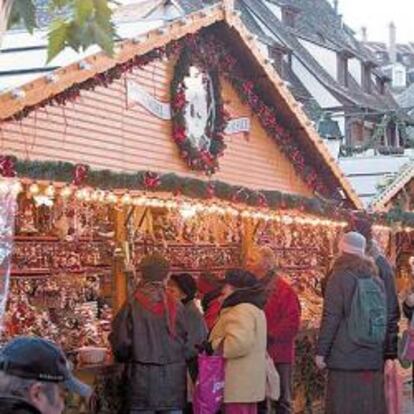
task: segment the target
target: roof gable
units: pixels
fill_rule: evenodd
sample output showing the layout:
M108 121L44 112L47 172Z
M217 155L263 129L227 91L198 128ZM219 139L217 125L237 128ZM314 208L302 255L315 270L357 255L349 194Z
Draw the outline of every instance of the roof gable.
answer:
M341 189L354 207L361 207L360 202L355 193L344 178L342 173L303 111L298 105L275 70L263 56L238 16L233 9L216 6L188 16L183 21L176 21L165 27L148 33L142 41L128 40L123 42L116 57L112 58L100 53L85 59L82 65L72 64L55 72L55 80L51 82L48 78L41 78L24 86L21 90L24 96L17 97L9 93L0 96L0 117L4 120L22 118L39 106L66 102L60 95L64 92L75 99L81 89L93 89L99 84L104 84L111 77L116 79L117 74L138 62L143 64L147 59L157 57L161 48L174 46L174 42L220 22L227 32L223 38L239 50L238 56L242 56L242 66L251 68L249 72L256 73L255 82L263 95L263 101L270 107L277 101L277 112L285 123L295 132L295 139L288 139L281 147L290 154L292 163L298 167L312 170L319 174L327 174L322 180L330 183L335 192ZM308 179L312 176L308 174Z

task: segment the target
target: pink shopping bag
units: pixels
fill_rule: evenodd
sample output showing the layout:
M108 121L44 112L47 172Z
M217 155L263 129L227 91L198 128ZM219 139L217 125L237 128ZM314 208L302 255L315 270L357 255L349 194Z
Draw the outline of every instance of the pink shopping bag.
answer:
M402 379L398 372L397 361L386 361L384 375L385 373L385 395L387 407L387 414L400 414L402 411Z
M216 414L220 409L223 403L224 397L225 360L222 356L218 355L209 356L205 354L200 354L198 357L198 377L195 386L193 401L193 410L194 414Z

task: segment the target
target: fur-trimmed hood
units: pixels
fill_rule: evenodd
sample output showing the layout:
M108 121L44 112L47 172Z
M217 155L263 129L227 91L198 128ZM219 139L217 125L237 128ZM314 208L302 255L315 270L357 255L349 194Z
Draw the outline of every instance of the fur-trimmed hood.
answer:
M347 254L343 254L338 257L334 263L330 273L343 272L351 272L357 276L378 276L378 269L373 259L367 256L366 257L362 257L355 255Z

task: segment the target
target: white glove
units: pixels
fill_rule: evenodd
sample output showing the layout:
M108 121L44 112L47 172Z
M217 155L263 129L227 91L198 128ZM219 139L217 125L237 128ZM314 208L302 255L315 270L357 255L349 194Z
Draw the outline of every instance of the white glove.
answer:
M319 356L319 355L315 357L315 363L317 367L319 370L323 370L326 369L327 366L325 362L325 357L323 356Z

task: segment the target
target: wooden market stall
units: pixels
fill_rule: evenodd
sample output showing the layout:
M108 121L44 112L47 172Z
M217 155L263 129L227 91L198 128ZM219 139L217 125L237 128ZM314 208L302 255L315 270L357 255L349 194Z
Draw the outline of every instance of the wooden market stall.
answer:
M312 328L319 317L321 301L319 283L333 254L336 239L346 225L339 208L359 209L361 203L303 111L243 24L228 0L135 39L119 42L115 58L97 54L55 72L53 77L40 78L11 93L0 96L2 154L0 170L4 178L19 176L20 186L11 271L10 297L6 319L9 329L5 336L28 332L42 334L56 339L82 363L105 364L105 359L93 360L78 349L90 345L105 348L111 314L121 306L139 274L137 264L149 251L160 250L170 261L174 271L211 272L220 277L228 268L242 265L244 255L252 244L268 244L276 251L279 266L299 291L304 311L304 328ZM307 341L301 343L300 358L310 357ZM310 372L299 372L299 383Z
M372 203L372 209L378 213L386 213L392 216L394 220L397 224L390 229L391 236L390 251L390 256L393 257L397 271L396 275L398 288L401 293L412 288L412 278L410 264L409 265L410 258L414 256L414 238L412 218L412 213L414 209L414 166L412 162L408 162L397 175L390 180L378 194Z

